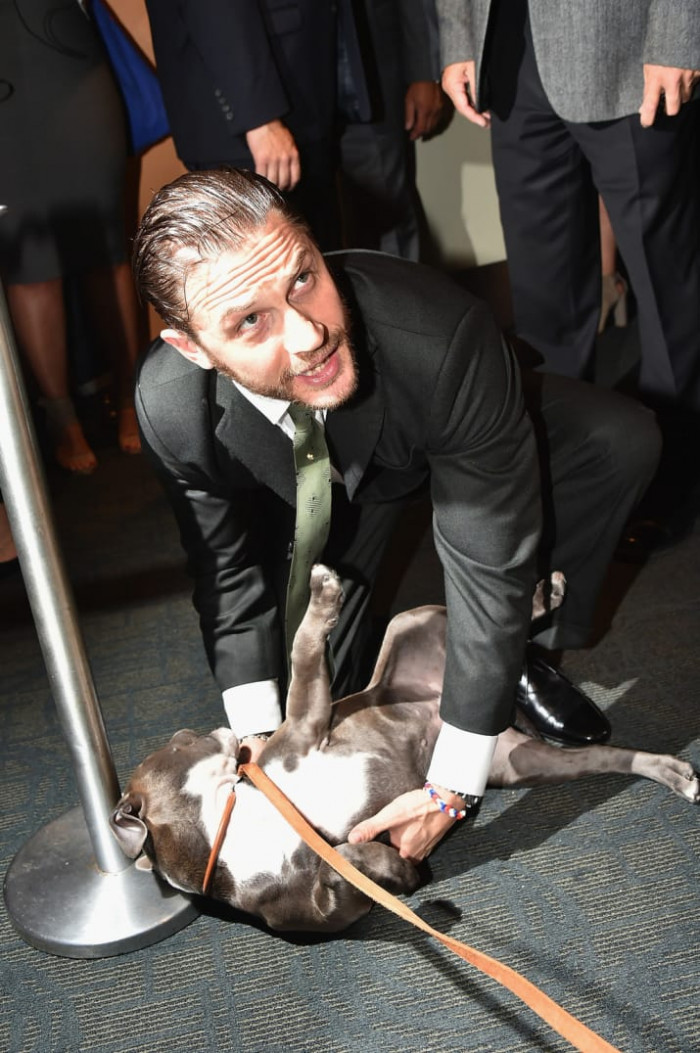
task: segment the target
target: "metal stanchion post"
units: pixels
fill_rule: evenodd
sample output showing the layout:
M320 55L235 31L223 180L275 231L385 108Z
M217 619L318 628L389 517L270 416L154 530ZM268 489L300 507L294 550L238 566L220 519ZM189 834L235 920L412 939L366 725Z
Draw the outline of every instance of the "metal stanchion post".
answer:
M154 875L139 870L123 855L109 827L108 817L119 796L119 785L78 624L73 600L57 543L39 455L18 364L4 293L0 286L0 482L39 639L63 731L72 758L81 806L43 828L18 852L6 874L4 892L9 915L20 935L35 947L67 957L98 958L141 948L175 933L198 914L191 900L161 883Z

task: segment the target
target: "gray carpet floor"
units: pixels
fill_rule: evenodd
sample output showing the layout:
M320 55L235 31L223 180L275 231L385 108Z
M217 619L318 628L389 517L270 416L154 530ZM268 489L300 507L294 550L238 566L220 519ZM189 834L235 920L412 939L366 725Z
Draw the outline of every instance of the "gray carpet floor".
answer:
M0 1049L13 1053L197 1053L203 1051L306 1053L556 1053L570 1048L510 994L380 907L352 929L332 939L300 940L273 935L239 917L206 909L194 922L167 940L131 954L96 960L72 960L37 951L18 937L3 906L0 910L1 988ZM638 779L608 776L559 787L488 793L476 820L461 825L431 857L432 882L410 897L410 904L431 923L511 965L625 1053L690 1053L700 1049L699 811L661 787ZM124 781L136 763L180 726L209 730L223 722L223 712L203 656L175 529L156 483L141 458L126 458L105 446L98 471L90 478L49 477L58 533L77 601L80 622L118 772ZM609 714L616 744L677 753L700 766L699 650L700 630L700 531L640 570L614 565L601 609L601 626L611 622L595 647L566 657L565 669ZM32 834L77 804L76 788L21 580L0 582L0 854L3 871ZM392 602L396 609L441 599L440 575L428 533L423 535Z

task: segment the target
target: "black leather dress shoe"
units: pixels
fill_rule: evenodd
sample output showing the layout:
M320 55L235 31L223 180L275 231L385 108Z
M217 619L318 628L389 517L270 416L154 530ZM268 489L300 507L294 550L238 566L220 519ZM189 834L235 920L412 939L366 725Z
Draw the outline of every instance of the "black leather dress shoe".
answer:
M569 745L584 745L604 742L610 737L611 727L606 717L593 702L564 676L539 656L528 651L522 677L516 691L516 704L536 730L544 736Z

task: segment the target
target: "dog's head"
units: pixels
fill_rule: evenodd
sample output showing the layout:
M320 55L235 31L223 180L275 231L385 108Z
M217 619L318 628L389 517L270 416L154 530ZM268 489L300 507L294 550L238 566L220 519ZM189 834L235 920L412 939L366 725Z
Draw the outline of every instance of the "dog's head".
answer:
M210 848L202 820L203 808L221 809L235 781L238 764L239 741L230 729L221 728L208 735L200 735L188 730L178 731L165 747L148 756L136 769L110 818L110 825L126 855L134 860L144 853L156 871L173 886L187 892L201 892L203 872Z

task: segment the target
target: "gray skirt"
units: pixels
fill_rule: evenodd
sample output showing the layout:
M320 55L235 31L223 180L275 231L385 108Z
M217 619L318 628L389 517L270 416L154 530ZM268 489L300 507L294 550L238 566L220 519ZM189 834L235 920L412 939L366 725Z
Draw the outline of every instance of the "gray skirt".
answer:
M127 145L123 104L95 29L75 0L0 0L0 203L9 207L0 220L0 272L7 283L33 283L126 260L124 213L124 181Z

